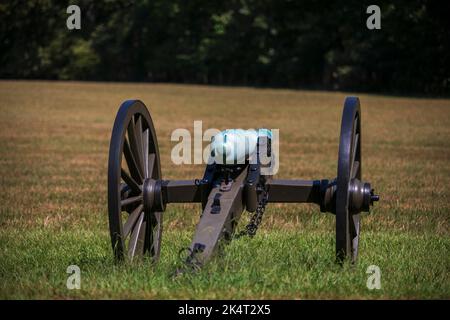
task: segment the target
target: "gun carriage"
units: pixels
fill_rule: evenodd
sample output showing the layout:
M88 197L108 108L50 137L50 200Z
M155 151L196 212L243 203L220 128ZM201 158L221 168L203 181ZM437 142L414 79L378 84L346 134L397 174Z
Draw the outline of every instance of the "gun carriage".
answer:
M207 164L202 178L187 180L163 180L157 138L149 111L140 100L126 100L120 107L115 120L110 143L108 170L108 205L110 233L114 255L119 260L148 255L156 262L160 255L163 227L163 216L168 203L201 203L202 212L186 260L187 265L198 267L204 264L213 254L222 240L230 241L236 236L248 235L254 236L263 217L265 207L271 203L313 203L318 205L321 212L329 212L335 217L336 259L341 263L346 260L356 263L358 253L361 213L369 211L374 202L379 200L369 183L362 180L361 133L361 115L359 99L355 97L347 97L343 109L339 143L337 175L334 179L302 180L280 180L267 173L274 160L271 148L271 132L267 130L245 136L244 157L225 140L244 134L228 130L221 133L211 145L211 161ZM250 222L242 233L236 233L236 227L244 209L252 213ZM262 161L264 153L266 162Z

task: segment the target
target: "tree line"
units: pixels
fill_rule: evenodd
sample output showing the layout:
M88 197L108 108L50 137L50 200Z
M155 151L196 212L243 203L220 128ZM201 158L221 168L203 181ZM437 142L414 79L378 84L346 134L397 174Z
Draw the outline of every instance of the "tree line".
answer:
M0 4L0 78L170 82L363 91L399 94L449 95L450 91L450 2L419 0L376 1L381 10L381 30L369 30L366 26L368 1L282 0L237 0L221 1L189 0L169 0L65 1L43 0L27 1L13 0ZM81 8L81 30L69 30L66 26L67 15L66 8L73 3Z

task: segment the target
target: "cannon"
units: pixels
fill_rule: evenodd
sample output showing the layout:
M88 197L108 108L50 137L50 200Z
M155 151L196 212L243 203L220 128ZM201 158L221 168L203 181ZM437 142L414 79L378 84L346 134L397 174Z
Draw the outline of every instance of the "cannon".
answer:
M334 179L304 180L280 180L264 172L274 159L271 147L272 140L270 129L253 133L230 131L221 132L211 144L211 157L207 164L202 178L187 180L164 180L162 176L157 137L150 113L144 103L138 100L128 100L121 105L115 119L110 142L108 172L108 210L111 241L114 255L117 260L130 260L147 255L155 262L159 261L163 228L163 216L168 203L201 203L202 212L184 262L188 266L201 267L213 256L220 244L245 235L254 236L262 220L266 206L271 203L313 203L318 205L321 212L331 213L335 218L335 260L341 264L345 261L357 263L361 213L368 212L379 196L375 195L370 183L362 180L361 133L361 118L360 103L358 97L346 97L343 109L339 143L337 175ZM251 213L250 221L242 232L236 232L237 225L244 209ZM230 148L227 139L234 141L235 148ZM242 148L242 135L246 144Z

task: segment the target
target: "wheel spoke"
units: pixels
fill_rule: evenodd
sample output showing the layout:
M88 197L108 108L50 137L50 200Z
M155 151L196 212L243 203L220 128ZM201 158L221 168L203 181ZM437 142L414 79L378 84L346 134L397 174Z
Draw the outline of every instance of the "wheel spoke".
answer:
M136 254L137 250L140 246L138 243L140 242L142 236L141 233L145 233L144 220L143 222L144 217L144 213L142 212L139 216L138 220L135 225L131 234L131 237L129 242L128 255L131 259Z
M359 226L360 214L353 214L353 215L350 213L349 229L351 241L352 240L358 235Z
M148 155L148 174L151 179L154 175L154 171L156 159L156 155L153 153L152 153Z
M143 136L142 121L142 117L140 116L138 116L135 126L136 134L136 140L138 151L139 151L140 159L142 166L144 177L145 175L145 164L144 160L143 143Z
M146 129L143 134L142 144L143 146L144 166L144 176L145 178L149 178L149 169L148 165L149 155L149 129Z
M353 162L355 161L357 152L358 150L357 151L359 140L359 133L356 133L354 136L354 142L353 140L352 150Z
M143 211L143 205L141 204L130 214L126 222L123 227L123 237L124 239L128 236L136 222L139 217Z
M355 179L357 177L360 167L360 163L359 161L355 161L353 164L353 166L351 170L351 179Z
M128 126L128 136L132 153L133 153L134 158L140 173L142 177L143 175L143 160L141 144L139 142L138 138L137 129L134 121L132 117Z
M134 157L127 140L125 138L124 143L123 150L129 170L133 178L140 183L144 182L143 181L142 174L136 162L135 157Z
M358 133L354 135L352 149L352 160L350 164L349 164L351 167L351 178L355 178L357 173L356 169L354 172L355 161L356 163L357 159L356 161L357 150L359 141L359 133ZM358 168L357 168L359 171L359 164L358 162ZM356 129L356 124L355 127Z
M350 226L350 231L352 246L352 261L355 263L358 255L359 240L360 220L360 214L356 214L358 215L352 215L350 219L351 219Z
M151 248L150 248L152 255L157 254L158 250L160 249L156 246L160 246L160 241L161 233L160 235L161 229L160 223L161 224L162 223L161 218L162 220L162 212L156 212L155 211L153 220L154 224L152 225L151 236L152 238L150 244L151 242Z
M123 207L128 205L134 203L142 201L142 195L138 195L140 196L136 196L125 199L121 201L121 206L123 209Z
M143 220L142 224L138 237L138 238L135 251L135 256L139 254L139 253L143 254L145 250L145 238L146 234L147 222Z
M122 167L121 169L121 176L122 178L131 189L136 193L141 193L141 189L140 187L134 179L128 175L128 174Z

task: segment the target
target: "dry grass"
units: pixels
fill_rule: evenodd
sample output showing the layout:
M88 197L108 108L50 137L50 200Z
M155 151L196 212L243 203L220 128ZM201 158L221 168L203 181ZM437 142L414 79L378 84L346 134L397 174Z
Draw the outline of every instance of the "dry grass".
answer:
M108 253L106 197L107 160L110 134L117 109L122 100L133 98L140 99L149 107L156 127L162 160L164 179L201 177L203 166L175 166L170 160L170 151L174 144L170 140L171 131L181 127L193 131L193 120L202 120L204 129L212 127L222 129L235 127L248 128L280 128L280 169L277 177L315 179L336 176L339 128L344 97L352 93L214 87L156 84L140 84L1 81L0 86L0 229L1 238L7 240L20 229L25 234L44 230L60 235L78 230L101 232L103 250ZM442 254L444 268L438 278L444 277L444 289L434 292L423 291L425 296L449 296L448 254L450 227L450 100L406 98L359 94L362 106L363 177L374 185L382 198L371 215L364 217L362 233L370 233L374 243L389 234L410 237L431 235L444 243L436 253L436 260ZM332 236L332 217L319 214L317 207L305 205L275 205L270 207L264 221L264 235L276 234L282 230ZM169 206L165 223L169 234L179 232L186 227L192 230L198 217L196 205ZM5 281L1 296L35 297L34 291L23 284L14 290L17 279L7 274L9 264L13 261L4 244L0 244L0 275ZM123 296L123 291L116 289L107 292L94 286L89 297ZM349 297L354 294L365 296L359 291L347 294L334 290L321 295L312 292L311 297ZM421 287L415 291L392 294L383 291L382 297L420 297ZM249 290L248 296L243 290L237 295L243 297L261 297ZM27 238L21 237L11 246L19 248ZM49 288L43 297L61 297L52 292ZM290 293L284 296L278 293L271 297L296 297ZM140 292L126 297L147 297ZM206 297L223 297L214 291ZM422 248L426 250L428 242L425 236ZM172 297L167 291L162 297Z

